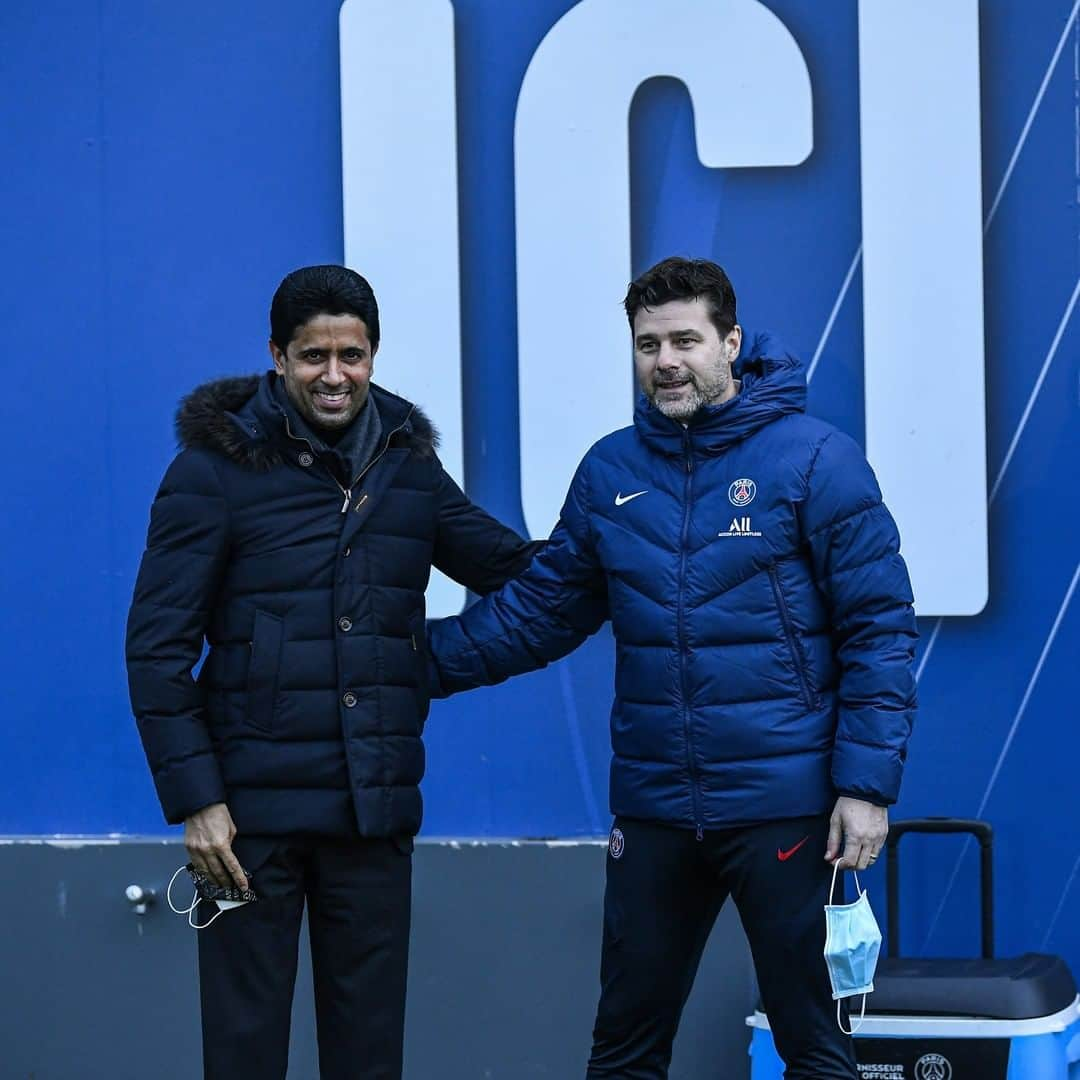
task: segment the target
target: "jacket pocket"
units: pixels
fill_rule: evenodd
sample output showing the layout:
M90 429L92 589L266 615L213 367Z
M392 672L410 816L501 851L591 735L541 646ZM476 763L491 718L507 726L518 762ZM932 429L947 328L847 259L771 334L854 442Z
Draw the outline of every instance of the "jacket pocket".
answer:
M815 707L814 697L808 679L806 665L780 582L778 573L775 566L770 566L769 575L789 652L798 678L800 689L800 697L807 710Z
M426 621L422 610L415 613L409 620L410 642L413 650L416 669L416 689L418 709L418 726L421 731L429 711L430 703L430 689L428 673L428 656L426 638Z
M283 636L283 621L279 616L256 610L247 685L247 722L252 726L268 732L273 730L273 716L277 692Z

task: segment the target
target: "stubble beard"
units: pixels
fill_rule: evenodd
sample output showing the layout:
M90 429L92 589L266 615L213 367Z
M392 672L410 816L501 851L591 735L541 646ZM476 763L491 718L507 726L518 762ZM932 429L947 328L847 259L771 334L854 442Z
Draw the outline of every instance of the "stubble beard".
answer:
M313 426L329 431L339 431L350 425L359 413L361 406L356 405L353 395L349 400L349 406L340 412L325 413L319 410L312 398L308 400L308 420ZM355 390L351 393L355 395Z
M730 362L722 360L714 378L706 380L687 372L685 376L688 380L689 391L678 399L665 401L659 397L665 388L665 384L658 384L654 376L647 395L653 406L666 417L681 423L687 422L702 408L717 401L728 390L733 378Z
M354 387L350 390L349 406L340 412L323 413L317 406L314 395L316 390L297 381L286 379L286 390L294 405L306 422L314 428L332 432L341 431L355 420L367 397L357 405L356 400L360 392Z

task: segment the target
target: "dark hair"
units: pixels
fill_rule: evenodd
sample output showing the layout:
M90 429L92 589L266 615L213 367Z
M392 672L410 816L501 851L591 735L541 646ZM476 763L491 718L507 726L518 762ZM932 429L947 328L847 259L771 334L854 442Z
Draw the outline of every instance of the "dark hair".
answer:
M700 297L706 299L710 317L721 338L725 337L737 323L736 298L730 281L722 268L710 260L670 257L658 263L630 283L623 303L633 333L635 316L643 308L651 309L673 300L690 300Z
M334 265L321 265L301 268L287 275L274 294L270 311L271 340L284 352L298 328L320 314L339 315L354 315L365 323L373 351L378 345L380 332L377 302L372 288L363 277L346 267Z

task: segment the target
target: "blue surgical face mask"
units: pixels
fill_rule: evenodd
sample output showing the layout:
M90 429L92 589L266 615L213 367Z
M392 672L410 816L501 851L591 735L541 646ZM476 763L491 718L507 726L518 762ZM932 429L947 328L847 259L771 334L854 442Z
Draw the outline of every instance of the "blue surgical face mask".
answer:
M866 995L874 990L873 980L882 939L879 928L869 903L867 893L860 888L856 873L855 881L859 897L853 904L831 904L840 866L836 860L829 896L830 903L825 906L826 922L826 940L824 954L834 998L837 1002L837 1017L841 1030L851 1035L859 1028L853 1024L850 1031L844 1030L840 1015L840 1000L851 996L863 995L859 1027L865 1014Z

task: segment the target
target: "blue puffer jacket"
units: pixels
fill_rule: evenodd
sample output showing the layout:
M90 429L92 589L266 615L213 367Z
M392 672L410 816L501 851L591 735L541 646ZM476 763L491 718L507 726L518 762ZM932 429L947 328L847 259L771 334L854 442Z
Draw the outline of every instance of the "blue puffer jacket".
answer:
M444 695L536 668L570 651L607 616L617 643L610 796L612 813L695 828L717 828L829 811L838 792L886 805L896 802L915 707L913 598L896 528L865 457L853 440L824 422L805 416L806 375L797 361L784 355L744 363L739 396L723 405L706 408L685 428L639 400L633 425L595 443L579 466L551 541L525 574L455 618L430 625L433 673Z

